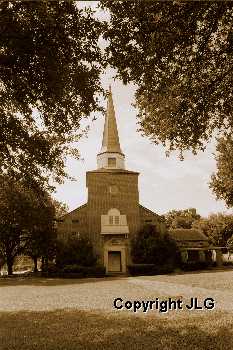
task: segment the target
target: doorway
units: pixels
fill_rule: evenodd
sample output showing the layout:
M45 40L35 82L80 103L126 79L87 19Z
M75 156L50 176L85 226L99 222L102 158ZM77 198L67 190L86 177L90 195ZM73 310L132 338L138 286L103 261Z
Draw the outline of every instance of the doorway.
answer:
M121 262L121 251L109 251L108 254L108 271L111 272L120 272L122 271Z

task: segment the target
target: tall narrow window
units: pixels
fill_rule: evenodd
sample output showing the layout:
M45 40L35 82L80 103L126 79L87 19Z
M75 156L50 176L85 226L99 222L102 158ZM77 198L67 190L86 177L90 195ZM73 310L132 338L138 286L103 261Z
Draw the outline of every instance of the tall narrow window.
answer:
M109 225L113 225L113 216L109 216Z
M108 167L116 167L116 158L108 158Z
M115 216L115 225L119 225L120 221L119 220L119 216Z

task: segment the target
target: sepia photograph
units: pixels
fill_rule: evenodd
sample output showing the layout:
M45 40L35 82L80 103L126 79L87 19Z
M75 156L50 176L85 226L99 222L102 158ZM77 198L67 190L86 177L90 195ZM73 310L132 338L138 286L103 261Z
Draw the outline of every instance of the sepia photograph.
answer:
M89 1L64 0L0 0L0 350L233 350L233 0L111 0Z

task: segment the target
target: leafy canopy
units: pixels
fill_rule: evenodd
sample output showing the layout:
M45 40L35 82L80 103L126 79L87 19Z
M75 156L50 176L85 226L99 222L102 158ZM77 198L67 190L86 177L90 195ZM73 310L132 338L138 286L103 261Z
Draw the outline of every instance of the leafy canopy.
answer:
M178 249L175 241L167 234L163 234L156 230L155 225L145 225L132 240L131 251L132 259L134 263L143 264L155 264L158 266L162 266L168 264L172 264L176 263L178 255Z
M73 141L77 141L82 133L79 129L81 118L101 109L99 103L98 96L102 91L100 84L100 77L104 64L98 42L102 29L101 23L93 17L90 10L81 10L74 1L45 1L1 1L0 6L0 168L1 172L14 173L27 177L28 173L36 181L42 182L48 179L48 174L53 174L57 181L65 175L63 157L70 153L70 145Z
M172 210L165 214L165 219L167 227L172 229L177 228L191 229L194 222L200 220L200 215L196 213L196 209L194 208L189 208L191 209L179 210Z
M17 181L13 178L1 175L0 178L0 256L4 258L8 266L8 273L11 274L15 257L25 251L31 255L38 256L42 256L42 250L43 248L46 255L49 248L47 236L48 237L54 236L53 222L55 215L55 209L52 201L49 195L42 190L39 192L35 192L24 185L23 181Z
M233 150L233 139L231 135L229 135L219 139L218 144L216 148L217 153L216 156L217 165L217 169L216 173L212 175L210 185L213 191L216 195L217 199L221 199L225 201L225 202L228 207L233 207L233 156L232 158Z
M231 215L227 215L222 213L218 213L216 214L212 214L207 217L209 218L202 218L198 221L194 222L192 227L201 231L209 238L212 244L219 246L226 246L227 240L232 236L233 232L233 216Z
M154 1L146 0L122 1L100 0L101 6L110 12L110 21L106 25L104 37L108 40L107 54L109 63L118 70L117 76L122 79L124 83L133 82L137 85L136 100L140 130L156 144L161 143L170 151L174 149L184 150L191 149L194 153L198 150L203 149L215 130L231 133L233 125L232 113L233 99L233 72L232 67L233 49L233 3L229 1Z

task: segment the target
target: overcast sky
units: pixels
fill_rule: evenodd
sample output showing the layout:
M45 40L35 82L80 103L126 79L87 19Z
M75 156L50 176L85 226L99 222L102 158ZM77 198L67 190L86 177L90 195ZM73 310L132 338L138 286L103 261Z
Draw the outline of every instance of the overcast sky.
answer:
M119 80L113 81L113 70L108 70L102 80L104 88L108 88L109 84L111 84L121 147L126 157L126 169L140 172L139 179L139 193L140 203L159 214L163 214L173 209L184 209L192 207L197 208L198 213L204 216L214 212L233 212L226 209L223 201L216 201L214 196L208 186L211 174L215 171L215 162L213 154L215 150L214 143L210 144L205 152L200 152L196 157L190 152L186 153L184 162L179 160L177 153L172 154L168 159L165 155L165 151L163 147L154 145L137 131L136 110L132 107L135 89L133 85L124 86ZM80 161L69 159L67 163L67 170L70 175L76 177L77 181L67 181L62 185L57 186L56 198L68 204L70 211L87 201L86 179L85 176L86 171L96 169L96 156L99 151L101 146L104 123L104 116L100 115L96 115L98 119L90 124L90 130L87 138L81 139L78 145L81 156L84 160Z

